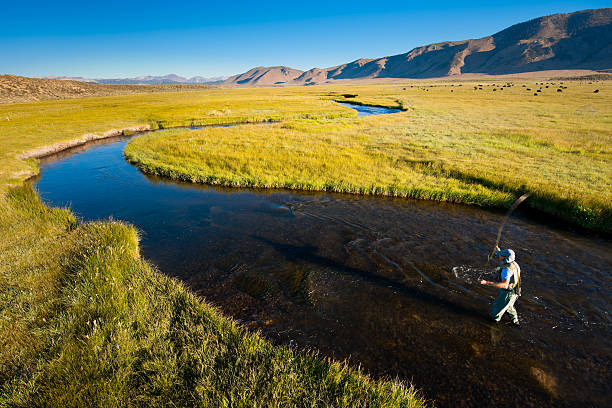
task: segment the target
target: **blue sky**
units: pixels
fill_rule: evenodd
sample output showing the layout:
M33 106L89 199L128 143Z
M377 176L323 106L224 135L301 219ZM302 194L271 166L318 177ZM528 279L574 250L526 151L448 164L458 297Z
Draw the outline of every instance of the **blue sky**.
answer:
M103 1L74 1L9 1L2 5L2 23L0 27L0 73L30 76L62 75L98 78L174 74L185 76L201 75L208 77L240 73L256 66L284 65L304 70L316 67L329 67L361 58L373 58L404 53L417 46L435 42L484 37L514 24L544 15L610 6L610 2L598 1L499 1L440 1L431 3L403 1L302 1L288 0L280 2L250 1L149 1L111 0Z

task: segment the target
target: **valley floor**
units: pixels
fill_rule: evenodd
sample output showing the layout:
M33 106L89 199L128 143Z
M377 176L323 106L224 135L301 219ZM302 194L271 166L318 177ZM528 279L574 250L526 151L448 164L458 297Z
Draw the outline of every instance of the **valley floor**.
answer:
M238 89L217 88L191 92L166 92L0 105L0 229L3 239L0 246L0 401L11 406L156 405L342 406L421 406L425 403L408 385L390 381L374 381L340 363L320 359L311 354L273 346L222 316L174 280L164 276L139 256L137 231L119 222L80 223L70 211L45 207L33 191L20 185L38 170L36 159L22 159L35 149L136 126L153 128L226 123L281 122L264 126L205 129L197 131L170 130L135 138L125 155L145 171L183 180L232 185L298 188L368 194L387 194L507 208L525 190L533 193L530 206L588 229L609 232L612 228L611 208L612 82L539 81L505 81L416 83L359 86ZM404 112L383 117L356 118L352 110L337 105L334 100L355 100L368 104L403 107Z

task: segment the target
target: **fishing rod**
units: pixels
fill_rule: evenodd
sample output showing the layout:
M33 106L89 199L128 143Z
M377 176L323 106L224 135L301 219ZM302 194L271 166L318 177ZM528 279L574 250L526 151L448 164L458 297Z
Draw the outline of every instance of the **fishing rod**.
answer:
M496 241L491 252L488 256L487 261L487 267L495 254L495 252L499 250L499 245L502 231L505 225L513 211L532 194L528 192L519 197L511 206L505 215L503 221L498 229ZM518 282L518 286L520 289L521 282L521 278L519 273ZM483 273L480 273L476 281L480 281Z
M501 238L501 234L504 227L510 216L515 209L532 194L529 192L524 194L515 201L509 209L505 216L503 221L500 226L498 230L496 241L492 251L488 257L487 264L495 254L495 253L498 248L499 243Z

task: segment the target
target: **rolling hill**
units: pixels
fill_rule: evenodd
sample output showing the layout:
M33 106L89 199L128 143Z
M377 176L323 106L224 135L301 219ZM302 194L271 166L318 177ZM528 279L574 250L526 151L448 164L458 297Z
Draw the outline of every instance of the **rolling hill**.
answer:
M305 72L303 71L283 66L275 66L273 67L256 67L244 73L233 76L224 81L223 84L248 85L269 85L282 84L290 82L301 76Z
M245 73L228 78L223 84L232 85L312 84L340 80L383 78L430 78L472 74L498 75L551 70L583 70L604 71L612 69L612 8L585 10L567 14L557 14L538 18L514 25L493 35L482 38L431 44L415 48L407 53L375 59L362 59L326 69L314 68L304 72L286 67L257 67Z
M0 75L0 104L5 103L25 102L41 100L75 98L95 96L105 96L138 93L185 91L196 91L209 88L209 85L193 84L171 84L149 85L112 85L91 83L74 80L63 80L43 78L33 78L11 75Z
M196 76L189 78L182 77L175 74L170 74L162 76L140 76L132 78L100 78L96 79L92 78L57 76L47 76L42 79L51 79L75 81L99 84L135 85L152 85L175 84L204 84L213 85L221 82L227 78L225 77L209 77Z

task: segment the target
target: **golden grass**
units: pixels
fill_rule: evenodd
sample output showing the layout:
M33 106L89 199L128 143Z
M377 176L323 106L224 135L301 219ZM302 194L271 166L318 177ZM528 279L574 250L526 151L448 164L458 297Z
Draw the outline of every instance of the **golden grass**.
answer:
M21 154L32 149L81 138L85 134L101 134L112 129L122 129L145 124L153 128L192 125L274 121L293 118L348 116L352 115L349 109L340 107L331 101L320 97L319 91L303 95L292 90L275 89L272 93L269 89L241 90L212 89L205 91L152 93L37 102L33 103L0 105L0 191L4 191L9 184L17 184L26 177L36 172L36 164L33 160L28 162L18 159Z
M566 82L559 93L559 83L539 85L535 81L503 87L495 82L482 83L482 90L473 90L478 83L436 83L416 85L371 85L321 89L321 95L340 100L347 89L358 97L346 99L374 105L401 106L408 111L398 114L361 118L300 119L267 126L248 126L156 133L134 140L126 150L126 157L144 171L181 180L235 186L273 187L401 196L459 202L487 206L506 207L525 190L534 193L528 204L553 215L586 227L606 231L612 230L611 148L612 130L612 85L607 82L595 84ZM299 93L302 88L283 91ZM537 96L532 95L536 89L543 89Z
M295 118L351 116L352 112L314 94L305 100L302 95L270 95L268 90L233 92L243 99L228 100L225 89L203 93L142 95L3 105L0 110L0 182L0 336L0 406L115 406L119 405L240 406L362 406L419 407L425 404L410 385L394 381L375 381L347 365L283 347L274 347L257 335L248 332L193 295L177 281L158 272L139 256L137 231L118 222L78 223L68 210L46 208L29 187L9 188L37 170L35 160L21 161L18 156L33 149L80 138L85 132L102 134L109 129L145 124L153 127L170 124L255 122Z
M228 406L279 407L291 406L422 407L424 402L409 385L395 381L375 381L346 365L289 348L273 346L258 335L247 331L192 294L181 283L158 272L138 256L138 234L134 228L118 222L77 223L68 210L46 208L29 187L12 189L5 201L0 202L0 328L0 406L28 407L202 406L211 407Z
M216 89L199 92L147 94L0 105L0 317L0 405L17 406L149 405L384 406L422 406L413 389L397 382L373 381L341 364L272 346L229 321L187 291L179 283L160 274L138 256L137 233L130 227L114 222L79 224L68 211L45 208L28 188L8 189L36 171L36 160L19 160L20 155L33 149L80 138L84 134L143 125L168 127L177 125L279 121L283 123L187 131L168 131L135 139L126 154L145 170L194 181L333 190L373 194L394 194L493 205L507 205L518 193L528 189L536 193L530 204L592 228L610 231L612 84L566 82L568 89L545 88L535 97L532 92L541 86L531 80L500 91L499 85L481 81L484 90L474 90L474 82L242 89ZM406 113L357 119L352 111L330 101L342 98L341 94L355 94L362 103L404 107Z

